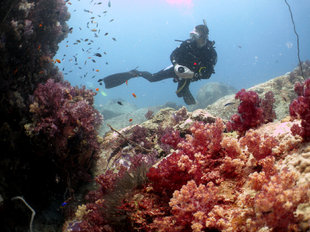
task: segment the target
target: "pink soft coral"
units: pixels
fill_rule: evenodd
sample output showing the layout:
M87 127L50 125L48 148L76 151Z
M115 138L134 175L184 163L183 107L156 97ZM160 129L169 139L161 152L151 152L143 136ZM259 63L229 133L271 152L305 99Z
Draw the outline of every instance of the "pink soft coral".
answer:
M297 174L293 172L286 169L283 169L282 171L276 174L271 177L269 182L263 185L259 193L257 193L254 199L253 205L255 214L255 220L251 226L257 228L266 225L269 227L274 229L274 231L287 231L289 227L293 231L294 227L296 230L296 223L297 217L295 217L294 213L298 205L308 200L307 192L309 188L309 184L301 186L296 186L297 178Z
M266 134L262 136L257 132L251 130L247 132L245 136L241 138L240 143L243 146L248 148L248 151L252 153L254 157L258 160L265 158L265 157L273 155L272 148L273 148L280 143L273 137Z
M183 231L195 231L199 232L206 228L205 224L208 218L208 214L214 206L218 202L220 198L218 195L218 188L211 182L206 186L201 183L198 187L195 182L192 180L182 187L180 191L175 191L169 203L173 214L177 224L183 226Z

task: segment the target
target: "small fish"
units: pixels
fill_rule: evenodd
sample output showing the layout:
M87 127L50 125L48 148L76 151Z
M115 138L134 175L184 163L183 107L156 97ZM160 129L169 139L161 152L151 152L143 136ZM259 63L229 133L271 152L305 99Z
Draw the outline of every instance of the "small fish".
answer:
M113 22L115 20L113 19L112 19L108 22Z
M116 41L116 38L113 37L112 40Z
M108 7L111 7L111 1L109 0L108 5Z
M84 12L91 13L92 15L93 12L89 10L85 9L84 8Z
M85 39L85 42L89 41L87 40L89 39Z
M96 69L96 72L99 72L99 69Z
M122 105L124 104L120 101L117 101L117 104Z
M73 29L73 27L70 27L69 29L69 33L72 33ZM67 42L68 42L68 41L67 40Z
M66 201L62 203L60 207L61 208L65 207L68 203Z
M99 92L104 96L107 96L107 94L103 91Z
M99 53L95 53L94 55L100 57L101 57L103 56Z
M95 32L97 31L97 29L93 29L90 31Z
M228 102L230 103L227 103L223 106L225 107L230 105L234 105L236 103L232 102Z
M42 25L40 22L39 27L43 27L43 23Z
M134 120L131 118L130 117L129 122L132 122Z
M99 91L99 88L96 88L96 91Z
M93 63L97 63L96 62L93 58L92 61Z
M128 87L128 80L125 81L125 82Z
M41 45L39 44L37 48L39 51L41 49Z
M103 35L106 36L110 33L107 32Z
M80 40L76 40L76 42L80 43L81 41Z
M135 93L132 93L132 95L135 99L137 97Z
M61 63L60 59L55 59L55 63L58 62L56 63Z

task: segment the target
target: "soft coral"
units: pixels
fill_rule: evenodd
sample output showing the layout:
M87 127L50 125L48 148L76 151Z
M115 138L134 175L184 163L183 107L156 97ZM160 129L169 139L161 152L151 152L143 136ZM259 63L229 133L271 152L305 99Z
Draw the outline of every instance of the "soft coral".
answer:
M239 133L243 133L251 128L255 128L263 123L272 121L276 117L274 111L272 110L274 101L274 97L272 92L267 92L265 95L265 99L261 100L256 92L252 91L246 91L245 89L241 89L236 95L235 98L240 100L241 102L238 108L238 114L234 114L231 119L226 125L228 131L235 130L241 132Z
M297 134L304 138L305 140L309 140L310 138L310 78L303 83L304 84L298 83L295 84L295 92L296 92L298 96L295 100L294 99L290 105L290 115L294 118L300 118L301 120L301 126L295 125L292 128L292 132L293 134Z

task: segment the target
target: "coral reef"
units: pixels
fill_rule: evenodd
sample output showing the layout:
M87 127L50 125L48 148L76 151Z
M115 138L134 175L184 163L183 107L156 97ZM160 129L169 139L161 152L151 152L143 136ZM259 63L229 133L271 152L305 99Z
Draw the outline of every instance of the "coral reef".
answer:
M58 50L58 43L67 36L69 29L66 23L70 16L67 10L66 1L62 0L1 0L0 19L0 91L1 106L0 137L1 152L0 165L0 199L0 217L1 231L26 231L29 227L30 212L20 201L11 201L16 196L22 196L28 204L36 210L36 217L33 224L33 230L43 231L47 226L52 225L52 230L57 231L62 224L63 217L61 211L71 208L67 204L67 200L77 196L79 191L77 187L89 176L91 167L99 150L99 142L96 135L96 129L100 118L93 108L93 93L83 89L74 88L64 82L62 74L55 65L52 59ZM68 206L59 208L62 204Z
M134 157L140 149L132 143L124 142L123 136L140 141L130 134L137 130L136 126L126 128L121 131L122 136L111 133L106 138L107 142L114 143L107 147L107 154L111 155L111 151L116 150L117 154L112 154L114 159L113 165L104 166L99 161L98 168L107 168L99 178L102 191L86 204L86 209L97 202L104 202L100 210L84 211L83 217L72 217L64 226L63 231L85 231L78 227L67 226L77 223L83 223L94 227L94 220L90 220L87 215L98 217L104 222L104 231L167 231L171 232L204 231L306 231L310 225L306 224L307 214L302 211L304 205L310 204L310 191L309 176L305 176L304 169L287 167L283 163L293 152L300 155L306 152L304 147L309 147L309 143L305 143L299 136L292 133L291 128L300 123L296 121L271 122L264 120L253 128L245 131L241 134L225 132L225 123L219 118L211 119L211 115L202 110L190 113L181 109L177 112L172 112L170 117L163 111L153 117L149 125L145 124L140 134L146 141L153 141L153 145L147 147L157 156L158 162L150 168L146 174L147 179L129 188L120 188L127 193L115 194L118 204L111 203L111 194L115 193L116 183L125 178L115 173L115 167L119 170L129 170L123 156L118 154L126 153ZM112 206L118 209L113 215L108 214ZM129 171L129 176L138 179L134 171ZM272 108L269 104L269 116L273 117ZM149 153L145 152L139 156L148 157ZM179 120L175 120L175 115L182 115ZM303 161L305 166L310 159ZM168 146L163 149L163 143ZM299 181L302 177L306 181Z

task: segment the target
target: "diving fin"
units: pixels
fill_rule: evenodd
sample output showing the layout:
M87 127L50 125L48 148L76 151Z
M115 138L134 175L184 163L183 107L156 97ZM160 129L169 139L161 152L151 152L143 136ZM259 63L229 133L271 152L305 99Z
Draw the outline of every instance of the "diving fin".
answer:
M183 97L184 102L188 105L196 104L196 102L189 89L190 80L186 79L183 79L178 82L178 87L176 93L178 97Z
M196 102L190 91L189 90L185 92L183 96L183 98L184 102L188 105L192 105L197 103Z
M110 75L98 80L98 82L99 82L103 81L105 85L105 88L111 88L116 87L124 83L128 80L134 77L136 77L138 76L136 71L134 70L130 70L132 71L126 72L118 73Z

